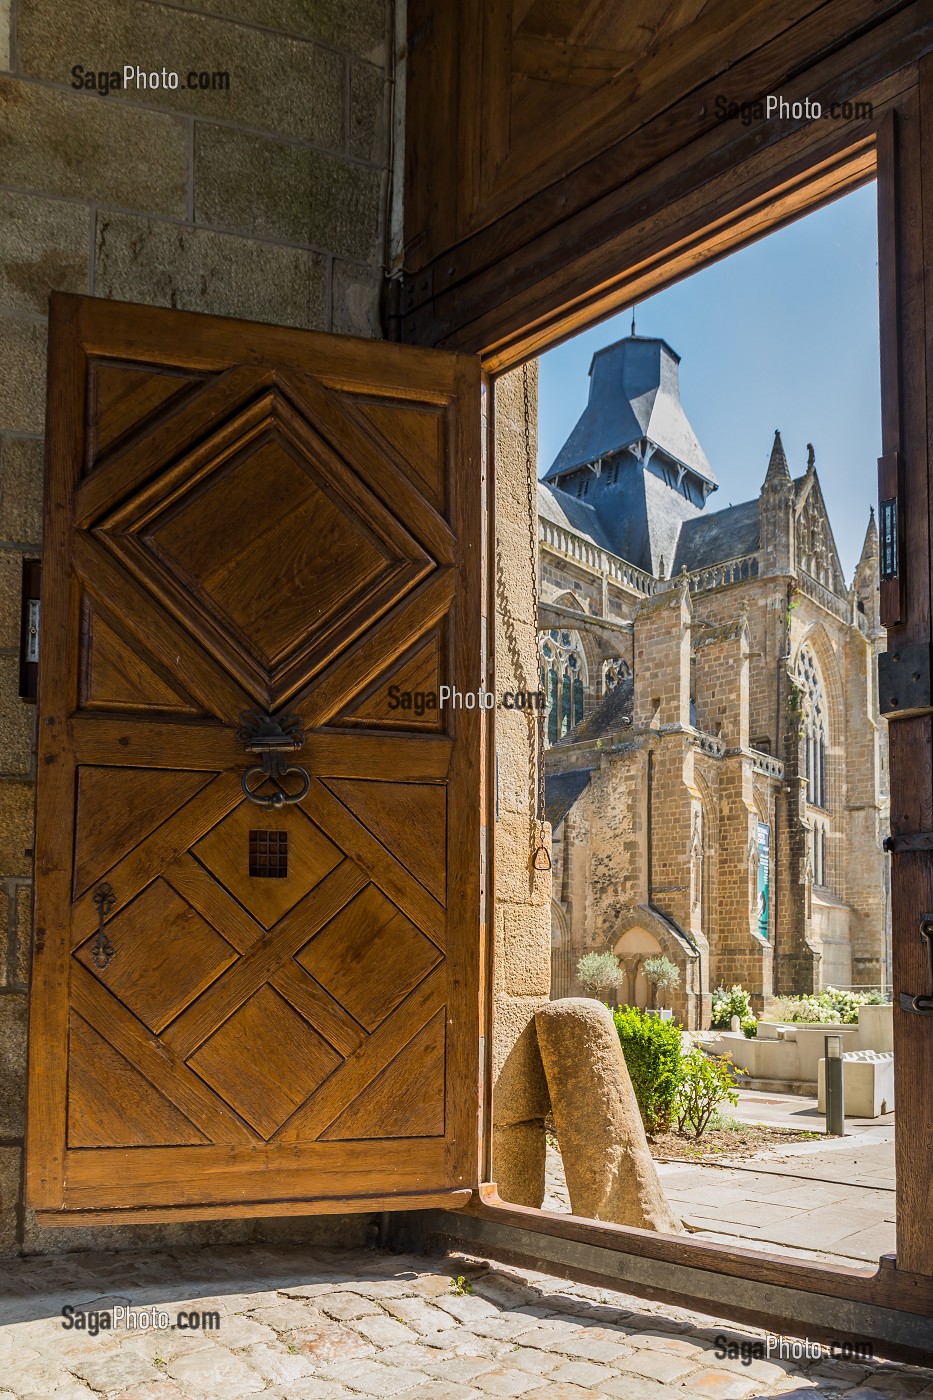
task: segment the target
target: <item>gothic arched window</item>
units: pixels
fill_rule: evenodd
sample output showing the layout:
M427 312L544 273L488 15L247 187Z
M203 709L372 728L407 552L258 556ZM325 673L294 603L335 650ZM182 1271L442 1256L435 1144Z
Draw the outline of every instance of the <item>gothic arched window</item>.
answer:
M565 631L553 629L540 642L541 677L547 703L547 737L549 745L555 743L582 721L584 712L585 666L581 648L575 635Z
M826 784L826 748L828 739L827 708L821 673L812 651L806 646L801 649L797 664L797 679L802 691L804 715L805 771L807 787L807 801L809 805L824 808L828 806Z
M814 886L828 887L830 883L827 862L827 844L828 822L816 820L813 824L809 837L810 867Z

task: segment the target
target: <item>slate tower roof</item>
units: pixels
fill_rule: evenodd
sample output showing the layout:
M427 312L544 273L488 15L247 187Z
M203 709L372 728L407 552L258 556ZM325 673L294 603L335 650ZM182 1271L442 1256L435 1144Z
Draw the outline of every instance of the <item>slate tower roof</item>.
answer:
M671 571L683 524L702 514L708 497L719 485L680 401L679 356L664 340L631 335L597 352L591 361L588 406L545 476L540 495L542 515L555 521L589 518L594 525L584 532L597 543L651 574Z
M792 478L780 434L776 430L760 497L715 511L706 508L717 481L680 402L679 356L664 340L631 335L597 352L591 361L589 395L585 410L538 487L539 516L581 536L659 579L707 568L722 562L761 553L764 567L785 571L792 566L794 531L797 537L798 566L843 594L845 582L819 484L812 444L804 476Z
M631 335L594 353L589 369L590 385L587 406L544 479L555 484L573 470L646 441L670 460L715 490L718 484L709 463L683 409L680 396L679 375L680 356L663 340Z

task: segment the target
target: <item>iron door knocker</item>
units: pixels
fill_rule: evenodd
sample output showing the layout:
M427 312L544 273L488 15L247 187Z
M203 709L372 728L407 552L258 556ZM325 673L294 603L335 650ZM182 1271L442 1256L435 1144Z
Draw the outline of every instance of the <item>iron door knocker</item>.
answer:
M300 802L306 797L310 787L310 778L304 767L289 765L286 755L303 747L304 737L300 716L292 713L275 718L267 714L245 711L240 716L241 727L236 734L248 753L261 754L261 762L247 769L242 776L242 786L245 796L263 809L277 809ZM250 778L259 773L263 783L268 777L276 786L276 791L266 795L259 795L258 790L250 788ZM292 773L300 776L300 789L291 793L284 788L283 782Z

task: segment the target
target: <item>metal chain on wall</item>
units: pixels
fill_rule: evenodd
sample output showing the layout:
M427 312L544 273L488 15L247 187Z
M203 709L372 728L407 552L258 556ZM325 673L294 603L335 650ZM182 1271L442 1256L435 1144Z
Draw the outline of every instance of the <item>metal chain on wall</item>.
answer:
M538 672L537 653L539 633L539 592L538 569L537 508L536 490L537 474L531 439L531 414L528 365L522 364L523 416L529 546L529 562L532 593L532 614L536 677ZM545 809L545 779L544 756L545 710L538 707L535 711L536 721L532 721L530 712L526 712L529 718L529 751L532 783L536 779L532 805L536 820L533 838L532 864L535 869L551 869L551 859L544 837Z
M526 709L524 713L528 727L529 779L528 783L529 849L530 866L534 869L548 870L551 865L550 853L544 840L544 710L537 711L537 719L532 711ZM529 565L532 599L533 648L537 656L538 624L537 535L536 527L537 513L535 486L537 475L531 440L531 412L528 367L522 366L522 381L526 488L528 519ZM507 588L497 538L496 557L496 593L499 613L515 680L519 688L530 694L539 689L536 667L533 685L527 676Z

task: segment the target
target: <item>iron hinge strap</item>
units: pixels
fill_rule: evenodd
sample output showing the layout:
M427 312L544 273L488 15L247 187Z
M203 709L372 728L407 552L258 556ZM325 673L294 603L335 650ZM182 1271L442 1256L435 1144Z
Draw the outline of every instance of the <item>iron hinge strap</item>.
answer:
M929 961L930 994L921 994L901 993L898 1000L901 1010L921 1015L933 1015L933 913L927 913L922 917L919 927L920 938L925 942Z
M882 843L884 851L895 855L914 852L920 852L933 850L933 831L926 831L922 832L908 833L886 836Z
M878 655L879 708L881 715L889 719L916 715L933 711L933 670L930 642L900 646Z

